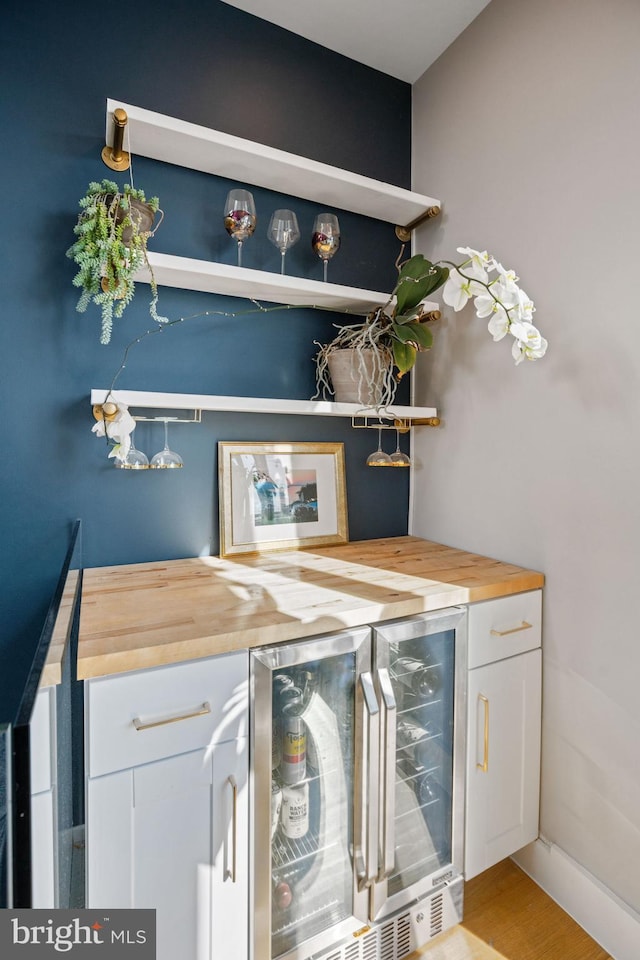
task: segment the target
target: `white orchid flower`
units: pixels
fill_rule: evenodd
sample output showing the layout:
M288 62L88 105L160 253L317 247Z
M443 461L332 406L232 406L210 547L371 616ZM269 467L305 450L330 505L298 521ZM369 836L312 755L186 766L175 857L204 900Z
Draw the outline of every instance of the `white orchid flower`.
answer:
M442 297L445 303L450 306L457 312L464 308L469 300L473 297L481 293L483 288L474 280L464 276L456 269L452 269L443 289Z
M106 436L116 442L107 456L123 460L127 457L131 444L130 435L135 428L136 424L134 419L129 413L127 405L117 402L117 413L111 421L103 419L96 422L92 429L95 434L100 437Z
M506 289L517 289L517 283L519 278L515 273L515 271L505 269L501 264L496 261L495 264L495 268L499 276L499 281L502 287Z
M495 304L496 309L493 312L488 324L488 329L494 341L496 342L502 339L510 329L511 323L508 313L500 304Z
M493 292L496 288L492 285L490 290L484 290L475 297L474 306L476 310L476 315L481 319L485 318L493 314L503 312L508 315L510 308L515 305L508 300L505 301Z
M519 320L531 323L533 313L535 312L535 307L533 302L524 291L518 288L517 312Z
M470 247L459 247L456 251L467 256L469 260L460 266L464 267L465 271L472 274L475 278L484 282L488 282L488 273L495 269L495 261L492 256L485 251L478 251Z
M516 321L511 324L510 331L516 339L512 347L512 354L517 365L524 359L534 360L542 357L546 352L548 344L534 325L530 323L520 321Z
M490 284L492 294L509 310L520 302L520 290L516 282L518 278L513 271L506 271L499 265L496 266L500 276Z
M457 251L466 258L462 263L452 266L442 292L442 300L457 312L465 307L469 300L473 299L477 316L482 319L488 318L488 329L494 341L502 340L508 332L514 336L512 353L517 364L526 359L534 360L544 356L548 345L531 321L535 308L533 301L518 285L519 278L514 270L506 268L488 253L471 247L458 247ZM495 272L491 280L489 275Z

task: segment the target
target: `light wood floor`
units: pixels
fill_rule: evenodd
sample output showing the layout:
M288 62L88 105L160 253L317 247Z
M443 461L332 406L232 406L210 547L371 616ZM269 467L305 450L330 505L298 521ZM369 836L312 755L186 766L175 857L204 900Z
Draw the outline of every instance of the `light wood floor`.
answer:
M607 952L602 948L523 872L510 860L505 860L465 884L463 927L474 934L509 960L613 960Z

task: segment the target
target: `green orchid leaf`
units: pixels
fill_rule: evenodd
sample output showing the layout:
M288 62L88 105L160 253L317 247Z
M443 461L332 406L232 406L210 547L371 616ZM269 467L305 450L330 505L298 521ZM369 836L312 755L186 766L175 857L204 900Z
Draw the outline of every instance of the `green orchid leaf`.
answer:
M433 340L433 336L430 330L424 325L417 323L399 325L394 323L393 328L394 335L403 343L416 343L420 349L428 349L432 346Z
M400 375L407 373L414 366L417 354L416 348L407 343L403 343L398 341L394 341L393 348L394 362L399 371Z
M401 314L396 314L394 318L394 322L398 324L404 324L412 322L420 313L419 305Z
M404 315L407 311L417 306L428 294L437 289L446 281L449 272L448 268L436 266L429 261L419 253L405 263L400 270L399 279L394 292L396 297L396 314Z

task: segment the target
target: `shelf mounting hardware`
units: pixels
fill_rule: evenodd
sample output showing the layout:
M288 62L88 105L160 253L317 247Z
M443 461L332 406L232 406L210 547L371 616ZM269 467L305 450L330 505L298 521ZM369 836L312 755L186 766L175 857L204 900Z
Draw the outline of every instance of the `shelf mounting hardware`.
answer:
M440 426L441 422L439 417L415 418L402 418L392 417L385 421L381 418L376 420L367 416L352 416L351 420L351 424L354 429L374 429L397 430L401 433L407 433L415 426L428 426L435 427ZM375 420L375 422L370 422L370 420Z
M396 225L395 232L398 239L403 243L408 243L411 239L411 234L414 229L423 223L440 215L441 211L440 206L430 206L425 212L405 226Z
M105 145L102 150L101 156L104 163L111 169L117 171L127 170L130 165L130 154L123 150L124 133L128 120L126 111L122 108L116 108L113 113L114 129L113 142L113 146Z

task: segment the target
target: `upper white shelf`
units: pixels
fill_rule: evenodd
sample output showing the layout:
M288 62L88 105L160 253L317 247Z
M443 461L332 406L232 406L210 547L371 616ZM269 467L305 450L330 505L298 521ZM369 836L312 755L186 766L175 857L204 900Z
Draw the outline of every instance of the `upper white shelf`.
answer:
M134 154L166 162L320 203L327 208L336 207L394 224L405 225L424 214L429 207L440 206L439 200L290 153L108 98L106 124L106 142L112 146L114 129L113 113L119 106L127 112L129 129L123 146Z
M103 404L109 395L110 400L123 403L134 408L173 410L189 410L275 414L288 414L342 417L369 417L385 419L401 419L418 420L438 417L436 408L395 405L379 412L374 409L366 408L354 403L339 403L326 401L259 398L118 390L110 391L106 388L93 388L91 392L91 405Z
M363 315L390 302L388 294L351 287L212 262L179 257L150 251L148 257L158 285L258 300L273 303L312 307ZM134 276L137 281L150 282L149 270L145 267ZM426 310L437 310L439 305L435 302L425 302Z

